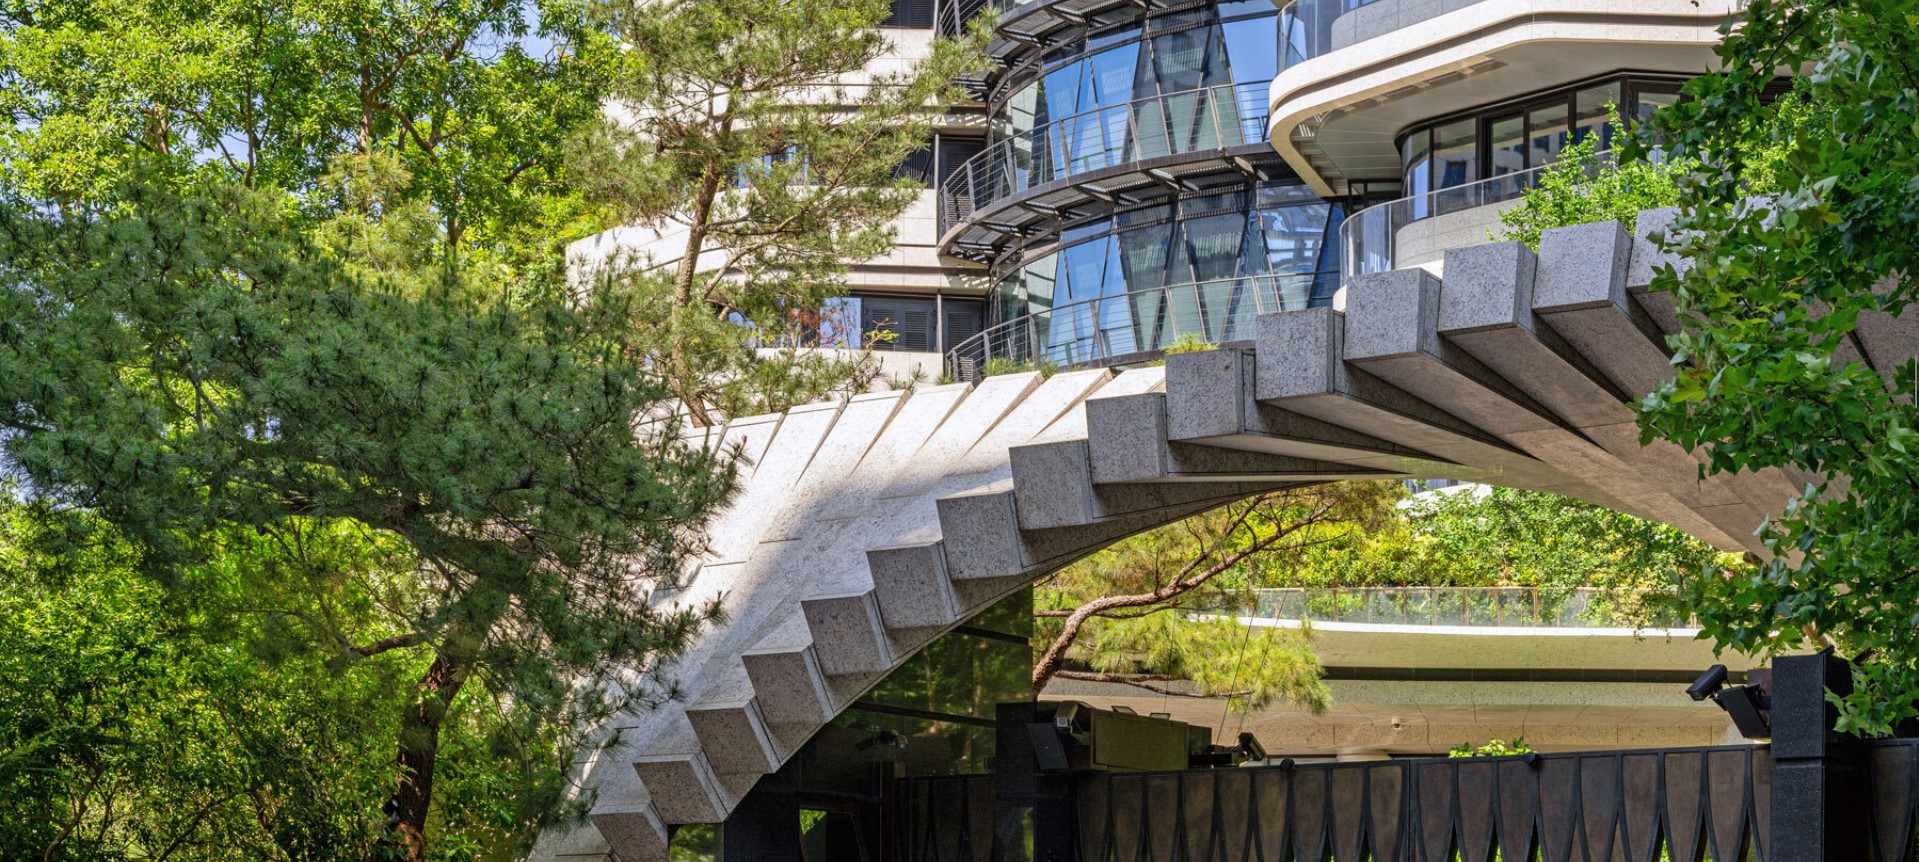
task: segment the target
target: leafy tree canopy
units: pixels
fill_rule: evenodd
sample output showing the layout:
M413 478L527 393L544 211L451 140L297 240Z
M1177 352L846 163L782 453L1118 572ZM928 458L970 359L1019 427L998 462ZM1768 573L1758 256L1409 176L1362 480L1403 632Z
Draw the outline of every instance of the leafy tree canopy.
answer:
M1736 568L1740 561L1672 528L1557 495L1500 488L1468 488L1408 498L1399 483L1342 483L1273 494L1210 512L1120 542L1044 580L1036 591L1036 688L1055 678L1118 682L1176 695L1228 698L1233 709L1247 713L1279 701L1322 709L1331 698L1310 647L1310 629L1250 628L1219 613L1245 614L1257 608L1251 589L1282 587L1528 586L1555 603L1582 586L1603 590L1589 610L1615 625L1650 626L1664 622L1674 610L1672 592L1713 565Z
M617 50L609 36L592 29L584 0L329 0L288 4L255 0L25 0L0 6L0 105L14 121L0 131L0 179L18 193L63 204L111 200L138 174L181 190L228 183L282 191L328 248L391 280L418 280L419 269L459 268L469 289L493 293L558 293L563 242L598 229L601 219L563 183L561 143L572 130L596 117Z
M1706 631L1722 646L1757 652L1836 643L1859 660L1860 687L1841 701L1843 728L1881 732L1919 714L1919 580L1912 576L1919 551L1919 422L1919 366L1875 367L1860 358L1851 341L1908 309L1919 270L1919 209L1912 205L1919 174L1919 18L1904 0L1755 0L1717 49L1725 71L1689 83L1690 101L1660 112L1653 122L1670 151L1699 164L1682 182L1684 201L1667 243L1683 260L1659 273L1654 288L1670 291L1687 331L1671 338L1677 377L1644 401L1645 430L1708 452L1712 472L1786 466L1819 477L1763 530L1770 558L1755 575L1700 579L1695 595ZM1805 135L1770 131L1781 109L1764 95L1777 74L1794 71L1797 91L1817 117ZM1751 156L1761 143L1784 154L1771 166Z
M632 310L616 292L524 312L463 300L457 288L414 296L361 283L286 220L278 194L231 188L204 199L141 186L116 195L116 203L51 210L15 199L0 207L0 255L11 281L0 298L0 451L54 536L101 519L125 539L137 570L175 591L200 592L236 582L264 610L258 649L307 655L350 670L391 651L416 656L418 673L383 741L395 755L387 772L402 851L420 859L442 730L467 683L475 681L550 728L578 728L667 689L642 683L716 608L650 609L643 596L701 549L701 525L733 484L726 456L677 438L672 427L643 422L667 394L641 364L623 323ZM275 562L258 566L238 550L267 545ZM360 537L362 548L312 554L312 549ZM380 567L342 564L370 553L390 559Z

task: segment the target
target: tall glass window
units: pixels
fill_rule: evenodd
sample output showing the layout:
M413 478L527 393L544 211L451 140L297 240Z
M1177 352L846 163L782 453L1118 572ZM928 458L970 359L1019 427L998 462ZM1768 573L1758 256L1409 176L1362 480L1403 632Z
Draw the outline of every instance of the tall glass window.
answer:
M1528 163L1532 168L1552 163L1569 140L1570 133L1568 105L1564 101L1533 108L1527 112L1528 136Z
M1467 119L1433 130L1433 184L1436 191L1459 188L1475 181L1479 161L1475 120ZM1441 195L1435 205L1442 212L1473 205L1471 201L1459 196Z
M1608 105L1615 106L1623 116L1626 112L1621 103L1619 82L1610 82L1603 85L1582 90L1575 94L1575 106L1574 135L1576 141L1582 141L1591 136L1598 136L1597 150L1611 149L1614 129L1608 124Z
M1524 116L1516 114L1494 119L1488 125L1489 177L1496 178L1518 174L1527 170ZM1511 183L1498 183L1502 192Z

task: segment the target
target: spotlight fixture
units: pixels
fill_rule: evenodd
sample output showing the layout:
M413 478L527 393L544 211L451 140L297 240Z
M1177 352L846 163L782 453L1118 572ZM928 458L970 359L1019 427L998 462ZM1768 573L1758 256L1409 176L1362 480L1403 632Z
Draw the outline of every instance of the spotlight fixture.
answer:
M1728 675L1727 667L1722 664L1714 664L1703 673L1687 688L1687 693L1693 701L1698 702L1713 696L1723 688Z
M1724 664L1715 664L1702 673L1687 689L1688 696L1696 702L1710 699L1726 712L1741 735L1750 739L1768 739L1771 735L1769 721L1771 698L1765 679L1756 673L1750 675L1748 684L1727 686L1728 672Z

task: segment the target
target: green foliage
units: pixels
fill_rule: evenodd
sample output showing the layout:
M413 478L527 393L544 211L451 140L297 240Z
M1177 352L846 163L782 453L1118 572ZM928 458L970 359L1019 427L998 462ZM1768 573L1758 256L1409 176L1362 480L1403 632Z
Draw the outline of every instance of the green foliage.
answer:
M1631 226L1641 210L1674 206L1679 200L1677 178L1691 168L1680 160L1614 162L1612 152L1599 150L1599 136L1590 134L1563 149L1556 160L1540 173L1537 184L1526 192L1517 205L1499 213L1504 232L1487 231L1492 240L1518 240L1537 251L1543 230L1612 219ZM1625 128L1615 107L1608 104L1608 121L1616 130Z
M1180 354L1202 352L1216 349L1217 345L1207 341L1201 334L1188 332L1180 334L1177 338L1163 347L1161 352L1165 355L1176 355Z
M331 250L381 269L395 260L461 270L466 288L491 295L554 297L560 293L563 243L598 229L600 221L563 182L561 143L576 127L596 119L618 49L610 38L591 29L582 0L457 0L428 4L399 0L340 0L294 4L241 0L177 3L154 0L26 0L0 8L0 106L17 121L0 130L0 181L18 193L66 205L112 200L134 176L158 177L177 191L231 183L278 190Z
M1710 564L1736 561L1674 528L1559 495L1503 488L1467 489L1430 494L1406 503L1394 518L1367 533L1346 535L1286 558L1262 558L1250 576L1259 587L1389 586L1523 586L1565 590L1585 586L1620 589L1673 589L1682 578L1702 571Z
M1498 739L1491 739L1486 743L1476 747L1469 743L1461 743L1448 751L1449 758L1461 758L1495 756L1510 756L1521 755L1533 752L1532 747L1525 743L1523 737L1515 737L1509 742Z
M837 392L857 391L872 381L871 370L848 362L836 383L828 361L795 366L791 352L753 351L749 344L805 344L831 297L844 295L848 267L892 250L895 219L923 193L922 185L896 171L906 157L927 145L934 124L947 108L968 98L954 81L981 68L987 22L977 24L967 41L935 40L929 58L857 89L830 83L878 65L893 46L878 26L891 11L886 0L715 0L711 2L607 4L606 24L628 49L613 79L612 99L622 107L569 141L570 173L592 201L605 204L625 223L656 231L660 242L592 265L591 283L646 296L644 314L635 319L673 390L697 424L719 421L710 412L772 411ZM805 379L789 391L773 390L764 384L788 375Z
M189 588L165 586L135 570L141 552L106 525L84 516L57 520L11 502L0 513L0 827L0 854L9 858L217 860L235 858L361 859L374 852L381 828L378 801L392 789L393 732L407 708L407 692L429 660L400 650L343 663L329 651L301 648L286 616L307 610L288 600L286 583L296 567L335 570L327 611L364 620L368 638L397 631L366 606L410 597L393 589L405 548L390 540L367 541L352 527L306 521L298 534L299 561L259 534L231 534L220 556L188 572ZM532 836L532 829L558 815L570 740L555 728L528 725L533 714L500 702L482 683L461 692L446 729L432 859L512 859Z
M1919 19L1905 0L1755 1L1718 49L1724 70L1688 84L1691 99L1654 117L1666 147L1700 165L1684 179L1681 213L1666 241L1685 265L1660 271L1653 288L1669 291L1688 330L1671 338L1677 377L1644 399L1644 432L1704 450L1713 473L1782 467L1817 478L1760 532L1770 556L1757 572L1699 579L1690 586L1703 627L1720 647L1757 652L1818 646L1829 639L1860 660L1857 689L1840 700L1842 728L1877 733L1919 714L1919 578L1912 577L1919 554L1919 411L1919 365L1874 368L1859 360L1850 336L1909 308L1919 270L1919 210L1912 203L1919 186L1919 87L1910 70L1919 62ZM1781 68L1807 70L1795 83L1798 101L1783 109L1765 94ZM1770 183L1771 195L1753 198L1754 188Z
M1276 702L1293 703L1318 712L1331 703L1319 663L1309 647L1310 630L1273 627L1255 632L1233 620L1205 617L1250 607L1249 574L1266 555L1283 556L1330 537L1368 529L1388 518L1401 492L1395 483L1341 483L1275 493L1217 509L1119 542L1055 574L1036 589L1036 689L1055 676L1104 679L1172 692L1163 684L1183 680L1191 685L1179 694L1226 697L1232 710L1245 715Z
M1541 588L1550 601L1585 586L1608 590L1589 610L1614 625L1649 626L1672 616L1674 586L1711 563L1732 567L1738 561L1670 527L1555 495L1498 488L1440 493L1409 501L1399 483L1342 483L1292 491L1210 512L1126 539L1059 572L1036 588L1036 685L1053 678L1050 661L1057 660L1057 676L1128 683L1173 695L1228 697L1232 709L1245 713L1279 701L1323 709L1328 697L1310 646L1311 628L1248 627L1218 614L1245 614L1252 609L1251 587L1526 586Z
M1058 372L1059 365L1049 360L1040 359L1016 360L1000 357L988 358L981 369L981 376L985 377L1034 372L1039 372L1043 378L1049 377Z
M726 457L678 440L671 425L641 424L666 396L627 339L630 308L614 293L524 313L462 300L458 285L414 297L362 284L331 262L284 213L277 194L228 188L202 200L142 186L116 194L114 207L71 206L63 214L12 198L0 206L0 258L9 261L10 287L0 298L0 445L49 536L81 535L98 518L124 538L135 571L174 592L234 591L233 605L254 609L258 621L225 632L223 642L292 666L380 675L386 654L410 662L408 683L379 678L399 699L398 714L366 713L389 759L379 795L393 794L407 854L418 859L429 816L517 835L558 813L551 786L581 730L619 710L671 693L655 672L717 608L651 609L642 601L649 586L673 578L701 545L700 527L733 485ZM443 744L482 694L492 698L486 754L496 758L517 738L526 774L444 772L457 791L433 808L432 782ZM332 818L346 801L301 796ZM352 804L376 810L381 801L363 786ZM283 719L266 713L235 724L250 727Z

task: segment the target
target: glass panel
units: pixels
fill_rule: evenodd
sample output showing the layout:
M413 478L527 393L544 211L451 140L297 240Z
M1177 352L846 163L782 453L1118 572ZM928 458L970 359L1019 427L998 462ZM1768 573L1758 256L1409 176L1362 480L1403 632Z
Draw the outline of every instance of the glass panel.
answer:
M1228 213L1187 220L1182 227L1185 247L1190 256L1194 282L1205 282L1199 293L1196 319L1181 317L1177 334L1200 333L1207 341L1218 342L1226 339L1225 325L1231 313L1230 298L1230 280L1237 274L1242 237L1247 221L1240 213Z
M1158 93L1179 93L1208 85L1208 76L1212 74L1224 75L1224 58L1220 57L1217 63L1208 62L1213 51L1210 36L1215 28L1204 27L1155 37L1151 41L1155 81Z
M1526 170L1526 151L1523 116L1515 115L1510 117L1495 119L1489 124L1490 176L1497 177Z
M1073 246L1061 252L1065 263L1061 278L1065 302L1079 302L1102 295L1104 280L1104 269L1107 258L1106 248L1111 239L1100 239Z
M1521 114L1493 120L1488 126L1490 158L1490 177L1495 178L1517 175L1526 171L1526 143L1524 131L1524 118ZM1497 199L1511 198L1518 190L1523 179L1516 178L1509 180L1491 183L1487 190L1490 197Z
M1302 275L1325 269L1321 259L1329 247L1323 230L1331 207L1321 201L1310 204L1263 210L1259 213L1265 251L1267 271L1280 276Z
M1452 189L1467 185L1477 179L1478 152L1476 145L1476 120L1467 119L1435 129L1432 163L1432 183L1438 189ZM1466 208L1476 204L1462 195L1443 195L1436 203L1436 210L1443 212Z
M1157 344L1164 311L1162 294L1136 292L1167 284L1170 256L1168 252L1172 231L1172 224L1158 224L1120 233L1116 238L1123 272L1129 290L1135 292L1132 302L1131 314L1136 345L1141 349L1149 349Z
M1568 118L1568 107L1564 102L1533 109L1528 112L1529 153L1528 158L1529 167L1539 167L1553 162L1566 144L1569 136Z
M856 349L861 346L861 333L859 327L861 316L861 301L859 297L828 298L822 306L818 331L818 346L824 348Z
M1107 357L1134 352L1138 350L1129 303L1123 296L1127 291L1119 239L1115 237L1104 244L1108 254L1104 269L1105 278L1101 293L1104 298L1097 303L1097 311L1093 316L1100 331L1101 347Z
M1611 148L1613 131L1607 121L1607 106L1620 104L1619 86L1616 82L1580 91L1575 96L1576 107L1574 141L1583 140L1586 136L1595 134L1599 136L1598 149L1605 150Z
M1134 82L1139 44L1135 42L1099 53L1090 58L1088 79L1091 87L1094 107L1106 107L1122 105L1134 99Z
M1431 190L1430 139L1428 131L1413 133L1402 145L1402 157L1404 168L1403 190L1405 195L1412 196L1412 218L1426 218L1428 202L1424 195Z
M1277 18L1269 16L1231 22L1222 25L1232 81L1239 84L1268 82L1277 74Z
M1635 125L1643 125L1649 121L1655 110L1678 103L1680 96L1677 92L1642 87L1638 88L1632 113L1628 120Z

